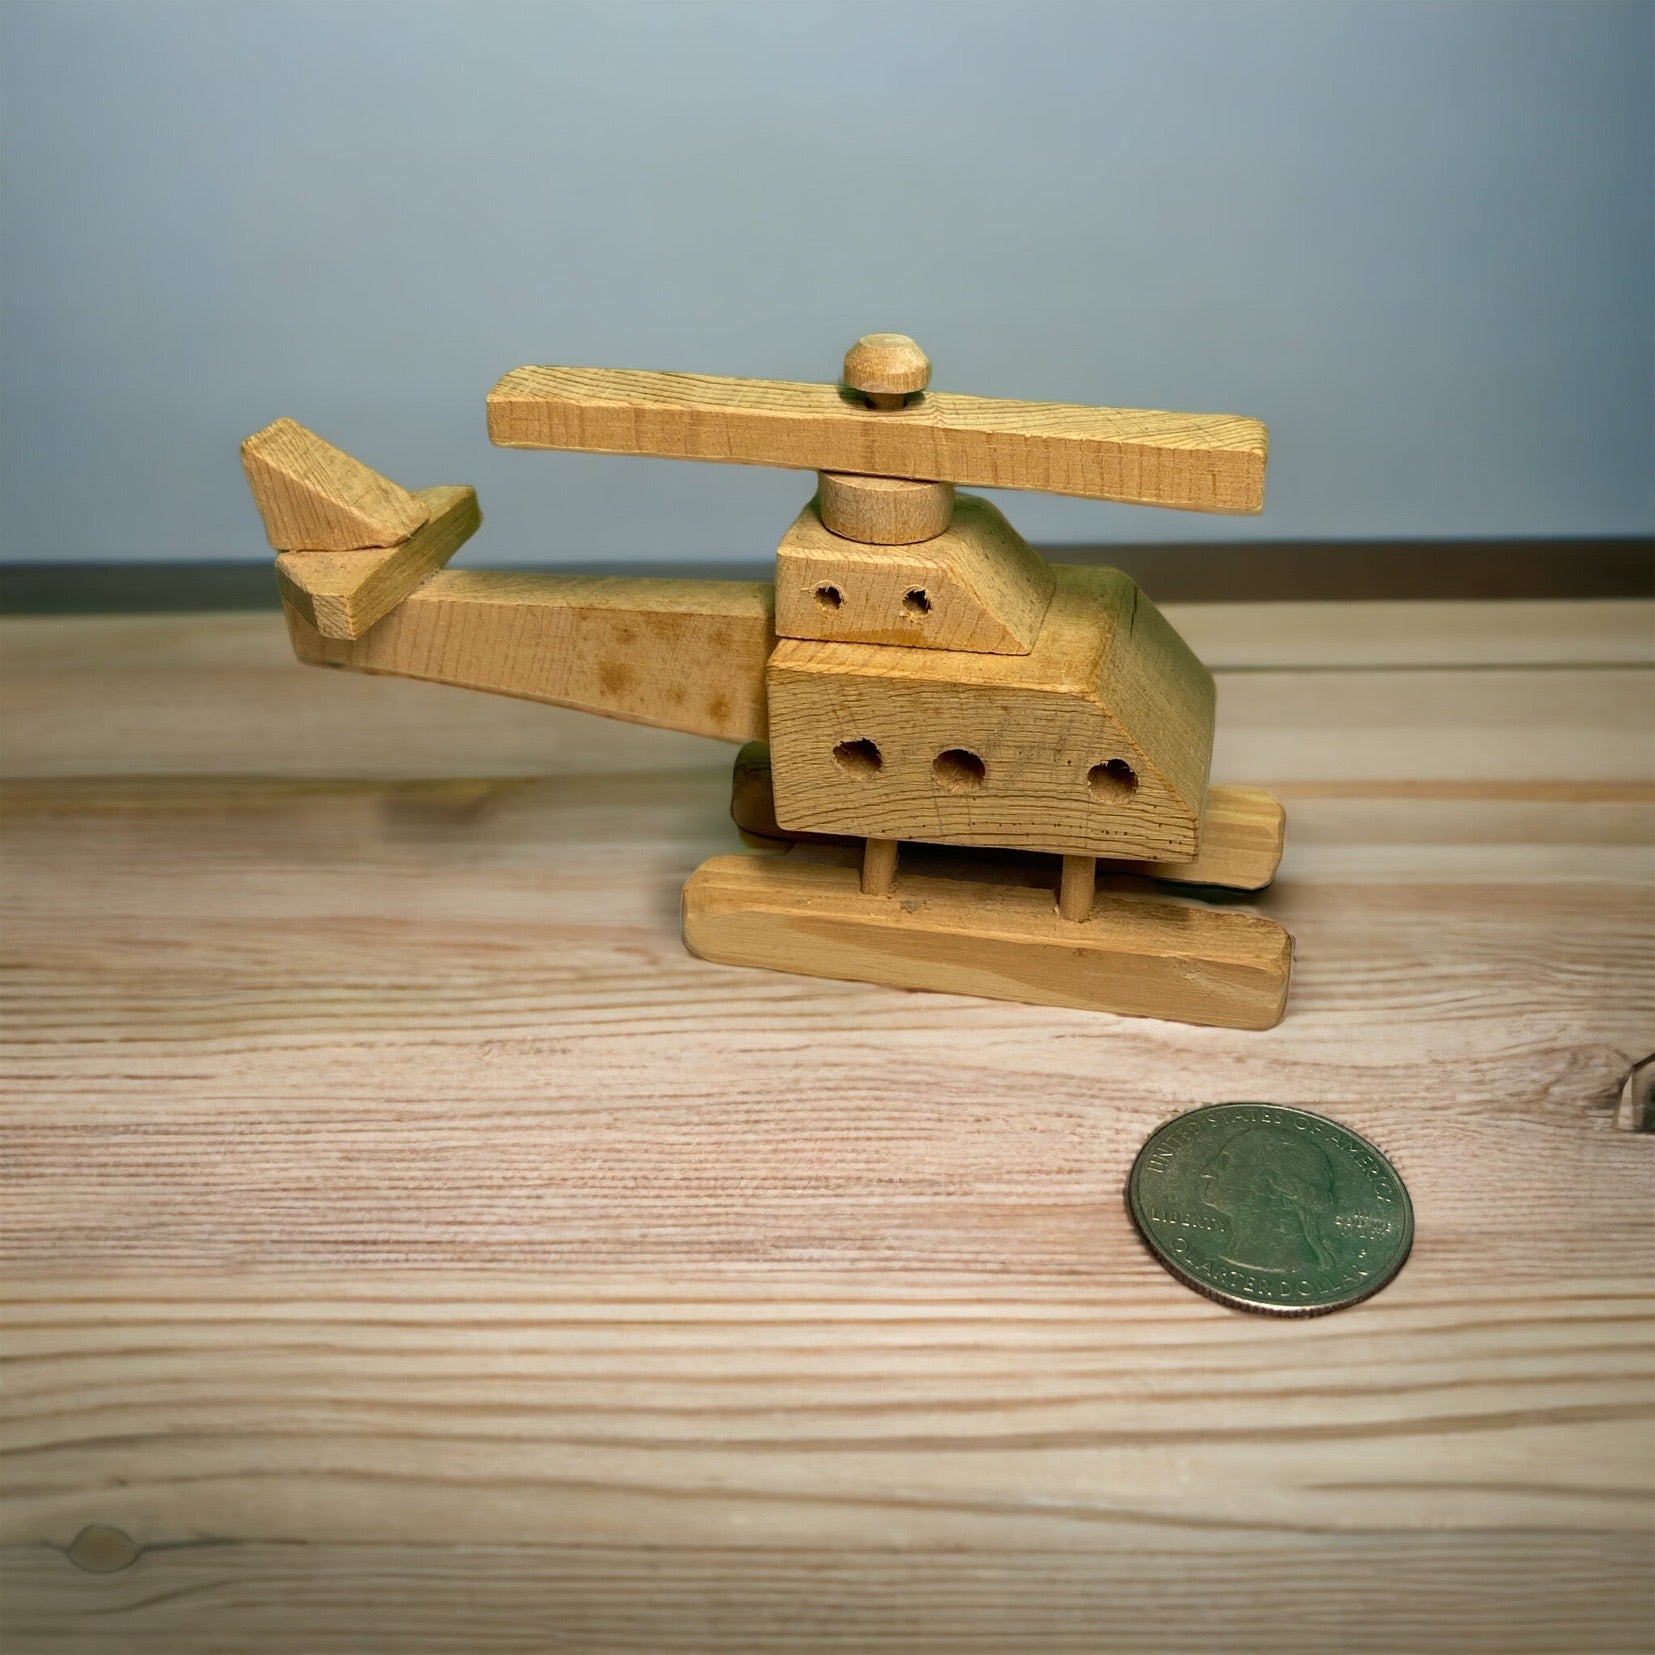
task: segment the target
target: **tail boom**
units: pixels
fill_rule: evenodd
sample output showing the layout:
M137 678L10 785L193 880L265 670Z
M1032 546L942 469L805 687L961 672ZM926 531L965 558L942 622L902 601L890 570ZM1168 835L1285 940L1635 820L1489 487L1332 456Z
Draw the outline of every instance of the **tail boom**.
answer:
M325 638L291 601L285 606L294 652L304 662L378 674L402 676L563 706L617 719L737 742L766 738L768 727L764 669L774 644L774 589L769 583L445 570L434 575L359 639Z

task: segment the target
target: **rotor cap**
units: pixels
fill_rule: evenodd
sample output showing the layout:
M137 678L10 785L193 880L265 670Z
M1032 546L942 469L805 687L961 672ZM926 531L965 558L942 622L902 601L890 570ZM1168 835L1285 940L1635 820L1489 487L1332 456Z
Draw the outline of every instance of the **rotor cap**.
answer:
M878 408L901 408L907 396L926 389L930 376L930 360L910 336L893 333L874 333L859 338L845 355L843 377L846 386L865 395L871 406Z

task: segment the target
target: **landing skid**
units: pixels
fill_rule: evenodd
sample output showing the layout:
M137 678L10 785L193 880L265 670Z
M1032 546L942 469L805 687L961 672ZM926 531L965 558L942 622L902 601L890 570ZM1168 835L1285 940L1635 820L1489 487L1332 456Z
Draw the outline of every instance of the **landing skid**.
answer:
M869 891L862 840L788 839L776 825L769 790L768 752L752 743L737 760L732 814L752 845L778 854L714 857L693 873L683 892L683 935L690 950L706 960L817 976L1242 1029L1272 1028L1283 1016L1292 962L1292 936L1272 919L1142 889L1144 874L1175 884L1252 889L1268 883L1281 854L1281 806L1257 789L1232 789L1235 808L1204 818L1202 856L1188 864L1103 863L1104 883L1078 919L1064 917L1054 894L1055 857L903 846L901 865L885 889Z

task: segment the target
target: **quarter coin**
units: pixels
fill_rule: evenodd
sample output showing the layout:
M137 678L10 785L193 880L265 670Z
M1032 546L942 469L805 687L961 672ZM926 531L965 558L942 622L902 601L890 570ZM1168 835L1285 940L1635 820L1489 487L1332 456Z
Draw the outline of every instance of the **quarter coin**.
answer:
M1325 1313L1357 1303L1384 1287L1403 1266L1413 1239L1413 1216L1409 1194L1394 1167L1374 1145L1331 1119L1298 1108L1259 1103L1220 1103L1192 1110L1162 1125L1147 1139L1130 1172L1127 1200L1134 1222L1161 1263L1184 1283L1229 1306L1264 1313L1301 1316Z

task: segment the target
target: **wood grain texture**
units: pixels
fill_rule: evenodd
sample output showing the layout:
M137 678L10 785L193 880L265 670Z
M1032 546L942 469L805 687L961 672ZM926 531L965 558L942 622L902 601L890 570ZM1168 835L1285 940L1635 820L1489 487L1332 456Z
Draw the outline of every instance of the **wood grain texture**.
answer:
M454 1650L675 1650L707 1655L765 1655L788 1648L957 1655L963 1650L1083 1654L1150 1649L1176 1655L1280 1655L1283 1650L1462 1650L1467 1655L1557 1655L1557 1651L1637 1651L1644 1645L1644 1599L1621 1590L1646 1562L1646 1547L1637 1535L1543 1531L1532 1536L1458 1531L1368 1541L1349 1536L1287 1535L1259 1545L1145 1531L1124 1533L1122 1545L1042 1552L919 1548L681 1546L652 1552L626 1544L511 1545L315 1546L209 1543L147 1553L138 1569L102 1578L0 1552L10 1627L24 1649L58 1649L69 1624L86 1655L169 1655L196 1648L232 1655L301 1649L312 1655L451 1655ZM218 1618L218 1642L201 1637L207 1615Z
M1655 667L1655 630L1646 601L1595 600L1490 602L1448 601L1193 603L1160 606L1195 651L1211 668L1250 671L1414 669Z
M894 646L781 639L769 663L767 687L777 820L788 833L836 833L1069 854L1186 859L1195 855L1213 737L1212 677L1126 576L1115 570L1061 568L1034 648L1026 655L931 651Z
M860 892L869 896L883 896L888 894L893 885L900 854L900 846L898 841L869 838L863 841L860 872Z
M427 518L427 503L289 418L281 418L247 438L240 449L244 471L272 547L278 551L309 550L343 551L396 545L414 533Z
M924 390L929 385L931 365L926 355L910 336L896 333L876 333L860 337L845 354L841 377L846 386L865 395L871 406L883 408L902 406L904 397Z
M776 565L776 627L780 637L976 653L1028 655L1035 646L1054 591L1054 572L989 501L966 494L956 500L950 525L921 545L860 545L828 530L816 501L809 502L779 543Z
M275 571L286 603L323 637L348 640L360 637L442 567L481 525L481 515L473 488L441 486L419 492L417 497L428 514L426 522L401 544L390 548L344 552L296 551L277 554Z
M1058 898L1058 912L1065 921L1081 924L1092 917L1096 892L1098 865L1096 857L1064 856L1061 860L1061 871ZM1266 1026L1273 1026L1285 1004L1286 972L1284 963L1282 970L1281 1003L1276 1009L1276 1014ZM1283 961L1290 961L1291 949L1283 933L1285 945L1279 953ZM1179 1019L1189 1021L1212 1022L1235 1027L1228 1019L1209 1019ZM1169 1015L1164 1008L1158 1006L1156 1015Z
M875 475L1044 492L1208 512L1251 514L1262 510L1268 443L1264 425L1243 416L1188 414L989 399L930 390L898 409L870 410L836 385L596 368L526 366L504 375L487 397L489 434L501 446L639 455Z
M1594 806L1585 823L1643 818L1642 790L1649 774L1650 607L1646 602L1443 604L1450 613L1429 632L1438 656L1421 660L1421 604L1261 605L1280 615L1263 624L1242 604L1175 606L1166 615L1219 673L1224 715L1215 735L1214 779L1291 784L1282 798L1349 799L1339 809L1369 814L1370 829L1341 821L1339 836L1393 835L1417 847L1473 846L1479 800L1504 801L1513 822L1546 823L1575 797ZM160 615L42 618L5 622L0 667L0 773L23 777L144 774L410 779L536 773L542 765L548 714L539 706L380 678L299 672L280 619L268 613L189 618ZM678 763L687 749L682 738L636 731L618 752L600 727L594 746L620 764ZM210 710L218 697L234 697L240 723L232 728ZM1534 826L1547 842L1573 843L1585 829ZM729 751L708 742L701 757L708 769L728 767ZM1526 763L1514 779L1512 753L1521 746Z
M954 509L955 492L952 484L818 472L818 507L823 525L833 534L862 544L885 545L917 544L935 538L948 528Z
M1287 815L1280 801L1263 788L1217 785L1208 789L1202 815L1200 845L1195 859L1141 863L1133 870L1152 878L1182 884L1215 886L1244 892L1261 891L1275 879L1284 851Z
M496 1650L1007 1650L1533 1655L1649 1647L1654 1140L1612 1126L1625 1073L1654 1046L1649 673L1500 607L1419 662L1416 624L1384 605L1208 637L1224 706L1214 777L1270 784L1294 815L1280 877L1257 905L1298 937L1294 1000L1273 1032L1206 1030L713 967L686 957L675 932L677 887L699 860L733 847L726 746L396 679L306 674L274 617L9 622L0 628L6 1065L4 1640L29 1655ZM1410 1183L1419 1237L1402 1276L1368 1305L1311 1323L1248 1319L1178 1289L1139 1247L1120 1195L1136 1147L1170 1113L1216 1098L1268 1098L1326 1111L1377 1141ZM63 1551L89 1523L122 1528L142 1553L120 1573L86 1574ZM1356 651L1356 670L1309 667L1332 635Z
M1284 850L1286 814L1280 802L1263 789L1221 785L1209 787L1202 812L1200 853L1192 861L1151 863L1127 861L1103 864L1107 873L1136 874L1172 883L1221 887L1247 892L1262 890L1274 879ZM732 769L731 818L745 837L768 842L763 848L784 848L791 840L776 820L772 769L768 744L754 741L740 748ZM801 835L805 842L853 845L851 836Z
M356 641L324 637L291 607L288 616L294 652L304 662L419 679L568 707L656 727L732 740L760 738L766 730L765 670L774 639L772 587L763 583L509 574L491 571L447 571L431 579L369 633Z
M714 857L696 869L683 888L682 921L685 944L700 958L724 964L1228 1028L1268 1029L1281 1020L1293 957L1291 938L1279 924L1256 915L1182 904L1141 895L1093 898L1094 859L1064 857L1062 894L1055 904L1050 886L931 877L903 871L887 889L863 887L860 855L802 846L787 855Z

